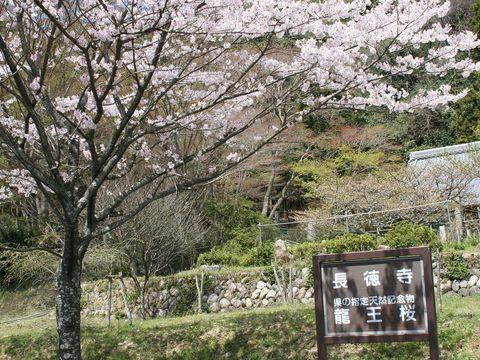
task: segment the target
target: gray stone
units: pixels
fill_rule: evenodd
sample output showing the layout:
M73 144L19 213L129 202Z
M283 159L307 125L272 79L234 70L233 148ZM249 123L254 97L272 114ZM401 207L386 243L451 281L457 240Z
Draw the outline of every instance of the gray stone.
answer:
M265 297L266 299L275 298L277 294L275 290L274 289L270 289L272 290L269 290Z
M255 289L252 294L251 298L253 299L257 299L259 297L261 290L259 289Z
M229 292L234 293L237 289L237 287L235 283L231 282L230 282L227 287L227 291L231 291Z
M296 280L292 282L294 286L298 287L299 288L306 286L306 279L301 278L297 278Z
M298 299L300 299L304 298L306 291L305 287L303 287L299 289L297 296Z
M313 288L309 288L306 292L304 297L307 298L307 299L312 297L314 292L314 289Z
M475 264L476 260L477 260L477 256L478 254L474 252L464 252L462 255L465 260L470 264Z
M219 265L202 265L201 264L200 269L208 271L217 271L221 269L221 266Z
M452 290L456 292L460 289L460 283L456 280L454 280L452 284Z
M480 279L479 279L476 285L476 286L480 287Z
M261 290L258 298L261 299L263 299L267 294L270 290L266 287L262 288Z
M267 284L266 283L262 281L258 281L256 286L256 290L257 289L261 290L267 286Z
M224 293L223 297L229 300L232 300L234 296L232 292L229 290L228 290Z
M476 286L474 286L470 288L469 293L470 296L480 296L480 287Z
M266 299L263 299L261 303L262 303L263 306L267 306L269 303L270 302Z
M476 275L472 275L469 280L468 282L468 286L471 287L475 286L479 279L480 278Z
M460 282L460 288L467 288L468 286L468 281L464 280Z
M292 292L293 298L295 298L299 291L299 288L295 286L293 287L292 288Z
M245 286L246 285L241 284L237 284L236 286L236 290L243 295L244 294L245 294L247 290Z
M448 297L457 297L459 296L458 293L457 293L454 291L450 291L448 292L443 296Z
M222 298L219 303L221 308L224 309L231 305L230 301L228 299L224 298Z
M177 288L173 287L171 288L170 288L169 292L171 296L177 296L179 292L179 290Z
M237 299L233 299L231 302L232 305L236 308L240 308L242 306L242 302L241 301Z
M209 305L214 303L218 301L218 295L214 293L210 295L207 300L207 304Z
M467 296L469 292L467 288L460 288L458 292L459 295L463 296Z
M304 268L302 268L302 278L307 278L310 272L310 269L306 267Z
M452 290L452 282L449 280L445 281L447 282L442 282L440 286L442 293L445 293Z
M245 307L247 308L251 308L253 305L252 300L250 298L246 298L245 301Z
M220 310L220 306L218 302L214 302L216 303L212 303L209 308L211 312L219 312Z

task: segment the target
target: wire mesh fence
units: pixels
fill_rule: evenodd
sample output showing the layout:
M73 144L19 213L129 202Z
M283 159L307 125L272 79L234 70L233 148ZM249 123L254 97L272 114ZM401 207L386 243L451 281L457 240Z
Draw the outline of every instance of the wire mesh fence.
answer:
M429 227L437 231L442 241L453 242L461 242L467 235L480 232L480 219L464 219L461 206L449 201L439 202L406 207L350 214L345 214L326 217L311 218L294 221L271 224L258 224L259 230L259 242L275 240L280 238L288 243L294 244L306 241L320 241L349 233L358 234L370 234L376 236L382 236L390 229L402 221L407 221L421 224Z

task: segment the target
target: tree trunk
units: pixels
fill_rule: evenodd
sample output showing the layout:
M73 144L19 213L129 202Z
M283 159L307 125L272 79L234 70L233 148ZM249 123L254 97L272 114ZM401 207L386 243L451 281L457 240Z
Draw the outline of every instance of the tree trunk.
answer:
M296 177L296 173L292 173L291 176L282 189L280 197L279 197L274 206L273 206L269 215L269 219L273 219L275 212L279 209L286 197L286 194L289 187L293 181Z
M262 215L267 216L271 198L271 195L273 187L276 174L276 162L277 152L276 150L273 154L271 173L264 198L263 202L262 211Z
M80 304L81 294L81 276L82 268L81 261L76 250L76 236L74 232L67 231L65 238L64 250L57 275L56 284L56 293L55 297L56 307L57 332L59 337L58 348L58 359L81 360L80 327L80 314L81 308Z

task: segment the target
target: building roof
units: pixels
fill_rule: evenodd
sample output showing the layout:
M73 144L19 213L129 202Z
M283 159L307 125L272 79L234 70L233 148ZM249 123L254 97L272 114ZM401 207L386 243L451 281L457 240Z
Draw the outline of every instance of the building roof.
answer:
M479 154L480 150L480 141L412 152L409 155L408 167L418 170L416 174L418 181L424 184L431 184L432 189L437 189L434 191L445 191L450 189L458 191L447 191L450 197L455 192L455 199L465 205L472 204L480 204L480 179L475 171L468 173L480 160Z
M476 141L478 142L473 142L462 144L443 147L434 148L430 149L411 152L409 155L409 161L421 160L426 159L439 157L444 156L462 154L469 152L476 151L480 151L480 141Z

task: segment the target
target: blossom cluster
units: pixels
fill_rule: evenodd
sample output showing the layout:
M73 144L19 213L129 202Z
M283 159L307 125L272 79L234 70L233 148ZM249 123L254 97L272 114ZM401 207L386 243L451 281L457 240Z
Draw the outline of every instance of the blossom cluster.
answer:
M100 184L110 175L120 178L142 163L142 171L151 171L151 179L163 176L187 177L189 168L208 176L241 161L264 142L310 112L326 108L346 108L385 107L392 111L410 111L420 108L435 108L465 97L467 90L456 91L444 83L443 78L453 71L466 78L480 67L467 53L480 45L479 40L469 31L455 31L441 20L448 14L449 3L442 0L333 0L145 0L128 4L120 0L87 0L67 2L31 0L12 0L0 13L0 79L7 93L0 101L0 136L9 143L2 150L14 155L24 168L27 160L11 149L21 142L29 149L30 165L47 172L57 182L85 181L87 189ZM17 169L16 176L5 175L1 178L26 196L32 193L30 175ZM395 79L412 74L435 80L410 88ZM264 127L284 104L304 104L290 107L276 126ZM253 143L240 138L247 129L254 129ZM82 179L86 169L93 177Z

